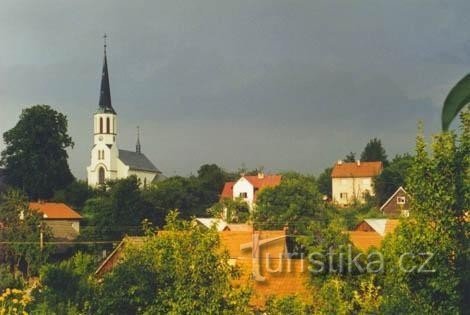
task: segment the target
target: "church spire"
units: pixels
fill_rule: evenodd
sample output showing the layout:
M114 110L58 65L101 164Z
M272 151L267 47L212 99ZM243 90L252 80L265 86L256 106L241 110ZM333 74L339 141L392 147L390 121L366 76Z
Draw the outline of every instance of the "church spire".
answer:
M141 152L140 136L140 128L141 127L137 126L137 139L136 148L136 152L140 154Z
M104 60L102 73L100 93L99 104L99 110L100 112L116 114L116 113L112 106L109 79L107 61L107 54L106 50L107 46L107 41L106 43L107 36L105 33L103 37L104 39Z

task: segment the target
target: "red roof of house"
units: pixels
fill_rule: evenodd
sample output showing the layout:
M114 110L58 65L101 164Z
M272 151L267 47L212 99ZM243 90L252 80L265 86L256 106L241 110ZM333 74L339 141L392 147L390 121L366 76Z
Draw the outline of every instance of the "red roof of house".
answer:
M69 207L63 203L53 203L49 202L39 203L31 202L29 205L30 209L43 213L45 219L80 219L82 218L79 214Z
M257 175L251 175L249 176L242 176L246 179L252 184L255 189L259 190L266 187L275 187L281 183L282 175L265 175L261 176ZM228 198L233 198L233 187L236 182L226 182L222 191L221 195L221 199Z
M381 172L383 167L382 162L379 161L375 162L348 162L336 163L332 171L331 177L334 178L365 177L373 177L379 175Z
M232 198L233 196L233 187L235 183L236 182L226 182L223 188L221 195L221 199L228 198Z

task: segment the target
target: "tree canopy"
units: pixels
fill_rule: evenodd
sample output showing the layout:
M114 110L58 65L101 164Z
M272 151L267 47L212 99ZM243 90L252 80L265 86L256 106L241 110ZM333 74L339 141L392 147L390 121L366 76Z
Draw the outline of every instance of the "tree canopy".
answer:
M388 163L386 152L382 144L381 140L377 138L372 138L366 145L362 153L361 152L360 160L365 162L372 161L380 161L387 167Z
M50 198L55 190L63 188L73 181L73 176L69 168L67 160L68 156L66 149L73 146L73 142L67 131L67 119L65 115L56 111L47 105L37 105L23 110L17 124L11 129L4 133L3 137L6 147L2 153L0 162L6 169L7 182L13 186L23 190L33 199L45 199Z

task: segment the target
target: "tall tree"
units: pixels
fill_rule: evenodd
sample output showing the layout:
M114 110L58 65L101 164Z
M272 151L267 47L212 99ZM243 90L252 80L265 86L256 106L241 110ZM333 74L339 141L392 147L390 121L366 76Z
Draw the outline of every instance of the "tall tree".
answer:
M443 133L435 137L432 146L432 155L428 153L427 146L422 136L417 139L416 152L407 182L408 191L413 196L411 203L410 219L401 223L396 232L386 240L384 250L387 267L384 285L384 298L383 313L390 314L404 313L463 314L469 309L469 274L468 267L469 257L469 227L464 218L466 212L470 207L470 110L462 114L462 133L458 142L454 133Z
M326 196L331 197L332 195L332 180L331 178L332 168L330 167L324 170L318 177L317 182L319 192Z
M6 167L7 182L14 186L23 190L33 199L39 198L44 199L50 198L53 194L54 190L63 188L73 181L73 176L69 168L67 160L68 156L66 149L73 146L72 138L67 134L67 119L65 115L56 111L47 105L36 105L22 111L19 121L14 127L3 134L3 138L6 145L5 149L1 154L0 164Z
M380 139L374 138L369 141L361 154L361 161L382 161L385 167L389 164L388 163L386 152L382 144Z

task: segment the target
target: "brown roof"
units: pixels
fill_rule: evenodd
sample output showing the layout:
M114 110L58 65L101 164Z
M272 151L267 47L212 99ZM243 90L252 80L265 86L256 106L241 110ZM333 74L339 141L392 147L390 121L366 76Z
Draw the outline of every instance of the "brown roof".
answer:
M379 161L375 162L348 162L336 163L332 171L331 178L340 178L361 177L373 177L379 175L381 172L383 167L382 162Z
M28 205L31 210L35 210L39 212L43 213L43 219L80 219L82 218L79 214L69 207L63 203L42 202L38 203L32 202Z

